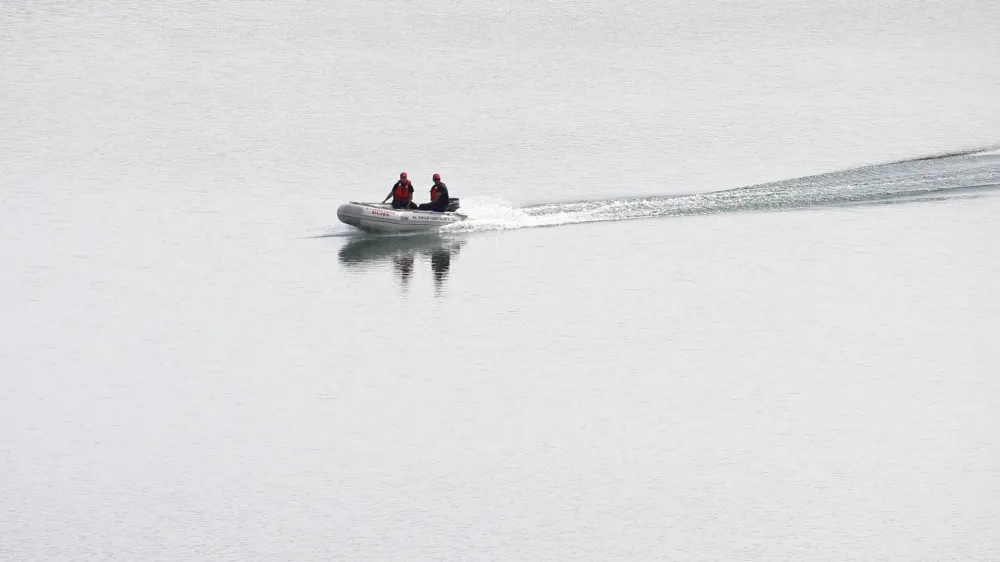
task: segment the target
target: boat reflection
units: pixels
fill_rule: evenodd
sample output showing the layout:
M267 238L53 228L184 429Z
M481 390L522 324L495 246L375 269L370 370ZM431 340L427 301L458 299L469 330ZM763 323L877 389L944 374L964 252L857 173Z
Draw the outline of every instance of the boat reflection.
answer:
M357 268L375 264L391 264L396 276L404 287L408 287L413 277L417 258L429 260L434 284L437 291L441 291L447 279L451 266L452 258L456 256L465 241L461 239L444 237L438 234L420 234L422 235L395 236L360 235L345 242L338 254L339 262L348 267Z

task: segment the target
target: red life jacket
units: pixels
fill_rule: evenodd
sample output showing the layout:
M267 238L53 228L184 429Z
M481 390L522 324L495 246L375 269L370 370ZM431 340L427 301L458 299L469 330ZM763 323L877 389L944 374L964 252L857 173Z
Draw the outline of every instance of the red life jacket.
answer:
M437 185L431 187L430 194L430 198L431 202L436 202L438 193Z
M409 203L412 199L412 195L409 190L410 182L398 181L393 191L393 198L398 201L405 203Z

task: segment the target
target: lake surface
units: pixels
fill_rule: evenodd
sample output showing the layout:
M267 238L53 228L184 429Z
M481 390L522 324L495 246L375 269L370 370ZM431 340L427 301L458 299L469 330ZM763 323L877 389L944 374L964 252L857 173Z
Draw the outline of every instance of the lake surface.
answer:
M373 5L299 0L285 3L17 2L0 8L0 319L0 558L15 560L978 560L1000 559L999 293L1000 261L1000 4L971 0L943 5L764 2L384 2ZM438 171L471 219L432 235L371 237L337 222L335 208L347 200L382 200L401 170L409 173L423 202Z

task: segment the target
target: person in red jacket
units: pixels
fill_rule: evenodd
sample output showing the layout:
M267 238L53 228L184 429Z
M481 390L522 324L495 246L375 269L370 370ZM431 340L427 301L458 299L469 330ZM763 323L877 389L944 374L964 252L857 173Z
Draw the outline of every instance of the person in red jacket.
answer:
M421 210L429 210L439 212L443 212L447 211L450 199L447 187L441 180L440 174L435 173L432 178L433 184L430 191L430 202L425 204L421 204L417 207Z
M392 207L398 209L416 209L417 205L413 201L413 197L414 189L411 182L407 178L406 172L401 172L399 181L394 184L389 195L381 203L385 203L391 196L392 200Z

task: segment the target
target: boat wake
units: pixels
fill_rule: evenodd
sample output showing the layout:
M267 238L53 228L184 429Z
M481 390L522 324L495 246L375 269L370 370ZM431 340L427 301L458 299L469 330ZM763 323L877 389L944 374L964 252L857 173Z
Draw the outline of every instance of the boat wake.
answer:
M712 192L687 195L632 197L608 200L545 204L518 208L499 199L471 197L463 200L463 211L469 215L469 220L442 228L441 232L469 232L554 226L581 223L720 213L790 210L828 206L899 203L986 195L1000 193L1000 152L993 147L984 150L925 157L770 183Z

